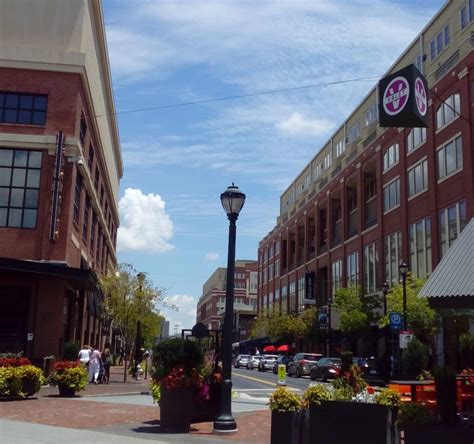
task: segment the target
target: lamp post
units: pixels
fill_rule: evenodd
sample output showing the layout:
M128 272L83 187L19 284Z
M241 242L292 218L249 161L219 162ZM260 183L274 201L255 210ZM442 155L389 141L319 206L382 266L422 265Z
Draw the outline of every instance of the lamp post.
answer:
M222 370L223 380L221 388L221 402L219 415L214 422L214 432L218 433L233 432L237 431L237 425L232 415L231 400L231 394L232 382L231 377L232 343L233 310L234 288L235 251L236 233L236 221L241 210L245 202L245 194L240 191L239 188L232 183L220 197L222 205L226 213L229 220L228 254L227 269L226 299L222 346L223 356L222 362L223 368Z
M408 268L407 264L403 261L402 261L399 266L399 271L402 277L403 297L403 330L406 330L408 325L407 312L407 306L406 285L406 279Z
M387 282L386 281L382 284L383 300L383 315L386 316L387 312L387 299L386 299L389 288L389 286Z
M328 331L327 346L327 356L330 357L331 355L331 309L332 299L330 296L327 301L327 327Z
M141 344L141 302L143 287L143 283L145 279L145 274L141 272L137 274L137 278L139 286L138 300L139 304L139 315L137 320L136 331L135 354L135 364L134 373L136 380L140 379L139 375L138 366L141 360L140 352Z

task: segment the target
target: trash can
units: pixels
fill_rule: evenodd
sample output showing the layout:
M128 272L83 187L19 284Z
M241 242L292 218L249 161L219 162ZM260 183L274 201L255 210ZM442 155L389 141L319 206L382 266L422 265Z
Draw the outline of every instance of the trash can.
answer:
M54 372L54 365L56 360L54 356L48 356L43 358L43 376L47 378L50 374Z

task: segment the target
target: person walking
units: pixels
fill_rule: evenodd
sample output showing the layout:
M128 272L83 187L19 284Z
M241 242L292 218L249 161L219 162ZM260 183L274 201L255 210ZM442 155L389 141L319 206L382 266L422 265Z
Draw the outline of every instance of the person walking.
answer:
M85 365L87 368L90 358L91 349L89 345L84 345L80 351L79 350L78 357L79 361Z
M109 384L110 376L110 368L113 363L113 357L111 352L109 348L107 346L103 351L101 355L105 373L105 377L104 379L106 384Z
M89 382L92 383L97 384L100 368L100 352L95 348L97 347L92 347L89 360L88 371Z

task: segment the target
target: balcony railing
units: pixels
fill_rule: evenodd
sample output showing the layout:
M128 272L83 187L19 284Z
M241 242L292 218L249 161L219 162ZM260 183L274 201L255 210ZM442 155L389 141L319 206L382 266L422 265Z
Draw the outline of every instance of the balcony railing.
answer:
M348 224L347 237L350 238L354 236L358 233L357 221L358 215L358 211L354 211L349 214L348 220Z
M377 222L377 200L378 199L374 198L368 202L366 202L365 209L365 227L366 229L376 224Z
M342 239L342 225L341 221L335 223L333 231L332 244L333 247L340 244Z

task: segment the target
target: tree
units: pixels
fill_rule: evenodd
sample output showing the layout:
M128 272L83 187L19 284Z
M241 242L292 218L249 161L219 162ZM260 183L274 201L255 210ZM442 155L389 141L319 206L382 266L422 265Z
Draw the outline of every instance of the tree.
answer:
M432 337L437 327L436 318L436 312L429 307L428 298L418 297L418 294L426 281L414 277L408 272L406 281L407 321L407 328L413 331L418 338L428 339ZM403 313L403 284L395 284L387 295L387 315L380 320L380 325L385 327L389 322L389 313L392 311Z
M164 304L162 291L155 287L147 277L139 281L137 269L136 271L131 264L119 264L116 272L103 277L100 281L101 288L105 296L104 307L105 315L110 317L113 321L113 325L120 328L125 347L125 361L124 382L126 382L126 373L128 353L131 351L133 339L136 335L137 320L140 319L142 326L142 334L146 345L151 346L159 331L161 323L164 319L159 313L156 306L158 302Z

